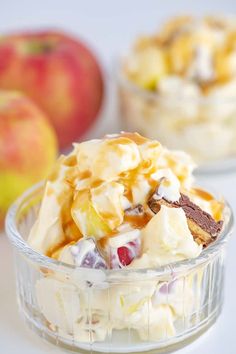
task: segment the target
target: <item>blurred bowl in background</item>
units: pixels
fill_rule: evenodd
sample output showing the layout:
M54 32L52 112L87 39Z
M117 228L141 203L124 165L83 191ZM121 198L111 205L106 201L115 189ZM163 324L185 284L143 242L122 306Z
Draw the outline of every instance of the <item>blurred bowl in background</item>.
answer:
M236 170L236 23L235 19L217 18L209 17L199 20L188 17L172 18L159 32L151 36L139 38L135 44L133 50L126 54L119 62L116 69L116 76L118 88L118 97L119 113L124 129L138 132L151 138L156 138L169 148L184 150L189 153L200 166L198 172L203 173L216 173Z
M136 131L142 135L147 136L151 138L160 140L162 144L172 149L184 150L189 153L200 166L196 171L200 174L208 174L221 173L235 171L236 167L236 96L229 99L222 97L211 99L203 97L197 99L181 96L181 90L179 96L160 95L140 89L130 82L118 71L117 83L118 87L117 93L118 95L118 113L121 124L123 130L132 131Z

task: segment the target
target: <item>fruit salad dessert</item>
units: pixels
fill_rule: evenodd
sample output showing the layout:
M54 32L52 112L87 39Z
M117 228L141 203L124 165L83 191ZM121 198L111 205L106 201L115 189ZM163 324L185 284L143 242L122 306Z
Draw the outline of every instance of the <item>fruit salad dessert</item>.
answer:
M170 148L180 148L190 153L198 163L208 165L227 157L231 159L235 157L236 149L235 141L236 135L236 101L235 97L236 81L236 20L232 19L209 17L198 19L186 16L174 18L167 22L160 31L149 36L138 38L130 53L122 60L119 78L119 91L121 115L124 119L124 125L129 129L134 129L151 138L158 138L162 143Z
M51 329L59 332L60 336L66 338L73 334L73 339L82 342L104 341L109 331L133 329L142 340L157 340L175 335L178 320L196 310L199 300L200 285L194 290L192 285L195 273L189 273L186 279L171 273L171 279L153 280L147 275L144 279L134 272L132 276L132 285L127 285L127 271L145 269L154 270L164 266L170 266L175 262L196 258L216 240L222 229L224 202L215 199L209 192L193 186L192 172L194 165L190 157L183 152L166 150L158 141L145 138L136 133L121 133L74 145L73 151L67 156L61 156L46 183L42 200L37 219L31 230L28 240L29 245L38 252L54 259L62 265L69 264L75 270L71 275L42 270L43 276L37 281L36 290L38 304ZM124 283L113 280L112 286L108 286L105 280L105 273L112 277L118 271L124 275ZM79 277L76 273L78 269L83 270ZM93 297L89 292L93 288ZM202 270L198 269L200 278Z

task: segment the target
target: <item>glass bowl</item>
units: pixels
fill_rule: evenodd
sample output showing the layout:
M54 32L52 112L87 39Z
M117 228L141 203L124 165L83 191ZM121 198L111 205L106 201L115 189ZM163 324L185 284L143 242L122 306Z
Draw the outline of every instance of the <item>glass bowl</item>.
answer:
M236 97L212 97L201 96L197 99L189 94L179 90L178 94L160 94L143 89L139 87L128 79L123 72L121 62L116 65L115 70L116 74L118 113L122 130L134 131L153 139L157 139L164 145L171 149L176 149L185 151L190 154L199 166L196 172L202 175L217 174L229 172L236 170L236 146L235 142L236 136Z
M43 338L56 345L80 353L149 353L168 352L184 346L194 340L211 327L220 314L223 302L225 245L232 231L233 219L230 207L226 204L224 214L224 228L218 239L202 252L200 256L195 259L178 262L155 269L135 269L105 270L81 268L53 260L36 252L27 245L27 238L30 230L36 218L42 195L43 184L38 184L28 191L10 207L6 220L6 231L13 246L16 268L17 296L20 311L29 326Z

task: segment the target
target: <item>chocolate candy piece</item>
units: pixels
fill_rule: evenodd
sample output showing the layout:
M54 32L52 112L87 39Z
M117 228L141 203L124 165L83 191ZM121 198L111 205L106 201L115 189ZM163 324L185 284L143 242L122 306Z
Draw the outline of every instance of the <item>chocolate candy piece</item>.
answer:
M132 208L132 207L125 210L125 214L131 216L142 216L144 213L144 209L142 205L140 204L136 205L136 206Z
M187 220L189 228L195 240L198 244L202 244L204 247L213 241L217 237L221 230L223 225L223 221L216 222L210 214L204 211L198 206L191 201L187 195L181 194L179 201L173 202L168 201L164 198L160 199L155 199L155 196L152 196L148 202L150 208L155 214L161 209L161 205L165 205L169 207L180 208L180 207L184 210Z
M147 212L141 204L139 204L134 207L126 209L124 213L124 222L129 223L134 228L142 229L148 223L152 216L150 212L148 214Z

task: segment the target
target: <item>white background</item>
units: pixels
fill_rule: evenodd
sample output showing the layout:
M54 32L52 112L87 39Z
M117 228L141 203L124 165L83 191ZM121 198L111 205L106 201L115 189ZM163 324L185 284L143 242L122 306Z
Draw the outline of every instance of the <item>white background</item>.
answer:
M137 34L154 31L168 16L185 13L193 13L198 15L206 13L221 13L236 14L236 0L213 1L167 0L162 1L146 0L86 0L82 1L76 0L44 0L39 1L29 0L0 0L0 33L21 28L42 27L63 29L79 36L89 43L98 55L110 82L112 77L112 63L117 55L127 47ZM60 350L44 342L28 330L18 316L15 298L14 280L11 249L4 234L0 236L0 354L34 354L63 353ZM236 337L235 332L236 320L236 240L234 236L230 242L228 249L225 306L221 317L213 329L192 345L179 352L193 354L236 354ZM236 174L209 178L207 183L224 194L231 203L236 211ZM115 120L113 96L109 93L107 99L110 103L105 106L102 118L94 127L88 136L100 135L103 131L112 132L117 130L118 126Z

